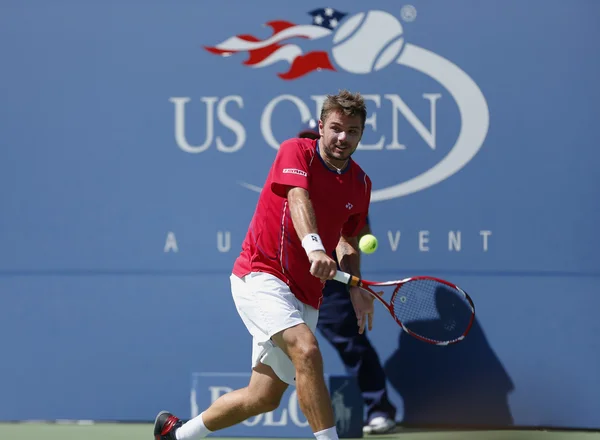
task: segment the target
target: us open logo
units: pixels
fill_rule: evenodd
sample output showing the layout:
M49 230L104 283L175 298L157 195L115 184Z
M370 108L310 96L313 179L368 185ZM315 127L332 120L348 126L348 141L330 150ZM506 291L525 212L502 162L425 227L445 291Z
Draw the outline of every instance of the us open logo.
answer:
M263 68L282 61L289 63L288 70L277 74L283 81L291 81L318 71L345 72L357 75L366 75L385 69L393 69L399 66L407 67L431 78L440 84L449 92L456 104L460 118L460 131L450 151L436 164L419 174L404 181L373 190L371 200L375 202L393 199L426 189L452 176L469 163L482 147L489 128L489 110L485 97L473 79L457 65L438 54L405 41L403 26L399 19L387 11L372 10L351 15L331 8L323 8L308 12L312 19L310 24L298 24L285 20L276 20L265 23L273 31L270 37L262 39L246 34L233 36L213 46L204 47L212 54L228 57L238 53L248 53L248 58L242 63L253 68ZM428 144L435 146L435 121L431 120L431 127L429 131L417 120L406 104L390 95L385 95L419 132L424 139L433 138ZM264 113L261 125L264 137L271 146L276 145L269 124L264 123ZM404 6L399 14L406 21L413 21L416 17L416 10L411 6ZM305 51L306 41L323 41L320 50ZM432 120L435 116L434 107L439 95L426 96L432 107ZM257 192L262 189L258 186L245 182L239 182L242 186ZM303 121L307 121L311 116L296 103L301 111Z

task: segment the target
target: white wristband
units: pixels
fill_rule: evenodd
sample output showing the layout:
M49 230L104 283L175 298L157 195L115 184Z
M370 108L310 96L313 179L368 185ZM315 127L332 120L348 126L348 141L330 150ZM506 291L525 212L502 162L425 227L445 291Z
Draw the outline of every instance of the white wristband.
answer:
M316 250L320 250L325 252L325 249L322 243L320 236L317 234L308 233L302 240L302 245L305 250L307 255Z

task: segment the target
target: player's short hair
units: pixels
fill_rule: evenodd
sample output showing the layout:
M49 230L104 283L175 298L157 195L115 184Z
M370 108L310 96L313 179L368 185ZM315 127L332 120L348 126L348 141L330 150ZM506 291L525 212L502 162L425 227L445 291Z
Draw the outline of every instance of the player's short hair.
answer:
M335 111L341 111L347 116L360 116L362 121L362 128L364 129L367 113L365 101L359 92L353 93L345 89L340 91L337 95L327 95L321 110L320 119L324 124L329 114Z

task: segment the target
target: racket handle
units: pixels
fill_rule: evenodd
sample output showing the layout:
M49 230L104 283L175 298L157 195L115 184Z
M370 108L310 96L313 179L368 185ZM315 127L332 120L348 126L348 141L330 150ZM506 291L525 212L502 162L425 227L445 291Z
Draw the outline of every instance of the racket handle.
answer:
M360 279L357 277L351 275L342 271L338 270L335 275L333 279L347 285L354 286L359 286L360 284Z

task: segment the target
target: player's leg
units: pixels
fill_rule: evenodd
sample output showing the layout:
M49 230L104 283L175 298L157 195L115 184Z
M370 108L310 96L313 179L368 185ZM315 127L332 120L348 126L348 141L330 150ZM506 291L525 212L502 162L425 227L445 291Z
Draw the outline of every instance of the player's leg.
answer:
M273 341L289 356L295 368L297 393L300 406L312 429L316 433L334 427L334 418L329 393L324 378L323 363L321 353L316 339L311 329L305 323L281 331L272 337Z
M275 410L279 407L282 397L288 386L285 382L281 381L269 366L259 363L253 370L249 384L246 388L240 389L223 395L212 404L204 413L203 418L206 428L211 431L219 430L242 422L251 417Z
M281 398L288 386L278 378L271 368L263 364L259 363L253 370L250 381L247 387L224 394L202 413L184 424L175 416L165 411L160 413L155 422L155 439L160 440L191 440L203 438L211 433L237 424L251 417L274 410L279 406Z
M329 394L324 378L321 354L314 334L318 317L317 310L300 302L289 289L286 283L268 274L253 274L250 280L251 291L256 293L253 299L253 307L260 308L262 320L256 324L262 326L268 334L269 340L263 343L264 351L259 355L260 362L270 366L280 379L286 383L296 385L300 406L318 440L338 440Z
M203 418L206 428L211 431L222 429L241 422L253 416L274 410L278 407L282 396L289 384L281 380L274 371L264 360L272 351L276 350L269 337L269 328L278 318L278 297L272 297L282 285L289 291L284 283L272 276L264 274L251 274L241 279L233 275L230 279L233 299L237 310L242 320L253 338L252 357L252 364L253 370L248 387L225 394L215 401L205 412ZM288 315L285 311L280 315Z
M272 293L255 281L251 282L252 274L242 279L231 275L231 293L240 316L252 336L252 372L248 386L223 395L201 414L184 424L173 414L163 411L157 416L154 427L155 440L186 440L202 438L214 431L232 426L256 415L271 411L277 408L289 383L282 381L272 368L260 361L266 359L275 365L278 358L276 351L281 353L280 357L286 357L269 339L268 332L263 326L272 321L264 318L272 312L269 308L278 298L272 299ZM290 375L292 383L294 374L292 370ZM289 313L285 311L280 315L285 316ZM276 289L281 287L276 281ZM287 363L292 366L288 358ZM274 313L276 322L277 313Z
M278 350L282 357L286 357L269 339L267 332L262 326L265 322L265 316L270 299L270 292L256 292L257 283L250 283L251 276L241 279L232 275L231 280L232 294L236 307L244 323L253 337L252 362L253 369L248 387L233 391L222 396L200 415L184 424L175 416L165 411L160 413L156 419L154 432L156 440L187 440L201 438L213 432L236 424L256 415L271 411L278 407L282 396L289 385L278 377L271 367L262 363L261 359L277 359L277 355L272 353ZM293 384L293 370L290 376Z
M338 353L348 373L357 377L358 384L367 409L367 424L364 432L373 433L380 433L387 432L395 426L396 409L388 397L386 387L386 376L376 352L365 333L361 335L357 333L356 317L349 297L344 286L340 283L333 281L328 281L325 286L323 302L320 309L318 327L319 331L332 345Z
M238 424L251 417L275 410L279 406L282 396L288 386L277 377L271 368L260 362L253 370L250 381L248 386L223 395L201 414L183 425L176 433L177 440L191 440L204 437L213 432Z

